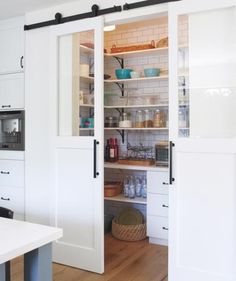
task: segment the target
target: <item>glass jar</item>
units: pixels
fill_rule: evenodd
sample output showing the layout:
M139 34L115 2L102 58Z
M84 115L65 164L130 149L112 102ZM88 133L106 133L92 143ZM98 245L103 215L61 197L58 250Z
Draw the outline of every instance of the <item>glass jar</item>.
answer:
M157 109L156 111L155 109L153 121L153 126L157 128L161 127L161 115L160 110Z
M136 112L135 123L135 127L138 128L143 128L144 124L143 123L143 112L140 110Z
M130 113L123 112L120 116L119 127L122 128L131 128L132 126L131 116Z
M147 109L145 110L144 111L144 117L143 126L144 128L148 128L153 127L153 123L152 112Z
M135 198L135 186L133 177L131 175L129 185L129 198L131 199Z

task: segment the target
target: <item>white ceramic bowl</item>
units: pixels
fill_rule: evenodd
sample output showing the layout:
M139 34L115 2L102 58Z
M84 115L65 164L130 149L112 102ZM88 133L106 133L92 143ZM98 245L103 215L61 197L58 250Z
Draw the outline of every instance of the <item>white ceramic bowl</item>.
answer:
M140 76L140 72L135 71L131 71L130 73L131 79L140 78L141 74Z

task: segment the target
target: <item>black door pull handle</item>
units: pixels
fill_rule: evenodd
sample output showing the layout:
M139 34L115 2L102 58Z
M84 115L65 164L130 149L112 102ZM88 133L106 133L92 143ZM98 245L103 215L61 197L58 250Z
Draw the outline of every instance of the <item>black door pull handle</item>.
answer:
M94 178L98 178L97 177L99 174L99 172L97 172L97 145L100 143L96 140L94 140Z
M175 180L175 178L173 178L173 147L176 145L171 141L170 140L169 147L169 159L170 157L169 162L170 162L169 165L169 184L172 185L172 184Z
M169 229L165 227L162 227L163 230L167 230L168 232Z

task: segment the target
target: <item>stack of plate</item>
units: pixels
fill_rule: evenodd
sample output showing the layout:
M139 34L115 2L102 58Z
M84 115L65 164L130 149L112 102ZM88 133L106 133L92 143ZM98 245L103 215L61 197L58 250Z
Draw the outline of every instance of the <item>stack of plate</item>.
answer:
M112 235L116 238L120 240L129 241L137 241L142 240L146 238L146 225L144 221L144 218L142 214L139 210L132 208L127 208L123 210L122 210L112 222Z
M117 223L123 225L136 225L143 224L144 220L143 215L138 209L132 208L125 208L117 215L116 220Z

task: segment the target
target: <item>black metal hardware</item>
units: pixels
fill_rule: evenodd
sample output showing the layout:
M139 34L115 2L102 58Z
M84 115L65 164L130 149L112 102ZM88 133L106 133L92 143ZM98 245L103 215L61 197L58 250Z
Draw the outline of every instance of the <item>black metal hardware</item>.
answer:
M91 9L92 9L92 11L93 17L94 17L98 16L99 6L95 4L96 5L93 5Z
M123 5L123 10L127 10L139 8L149 6L160 4L164 4L165 3L181 1L182 0L147 0L149 1L144 1L132 3L127 3Z
M9 175L10 173L11 172L6 172L2 171L0 172L1 174L5 174Z
M8 201L10 201L10 198L7 198L1 197L1 200Z
M172 168L173 162L173 147L176 145L171 141L170 140L169 147L169 184L172 185L172 183L176 180L173 177L173 166Z
M169 185L169 183L164 182L161 184L165 185Z
M56 13L55 18L56 19L51 20L24 26L24 30L26 31L35 29L43 27L47 27L49 26L61 24L73 21L75 21L83 19L95 17L103 15L122 11L122 6L114 6L110 8L102 9L100 11L99 6L95 5L94 4L91 8L91 12L69 16L67 17L63 17L60 13Z
M55 16L55 20L56 24L60 24L61 23L62 15L61 13L56 13Z
M167 230L168 232L169 229L165 227L162 227L163 230Z
M164 204L161 206L164 208L168 208L170 207Z
M120 134L122 141L123 145L124 143L124 136L125 138L124 134L125 134L124 130L118 130L116 131Z
M94 140L94 178L96 178L99 174L99 172L97 172L97 145L100 143L96 140Z
M2 105L2 108L11 108L11 105Z
M20 61L20 66L22 70L24 68L23 63L24 56L21 56Z
M114 58L117 60L120 65L120 66L123 70L124 66L124 59L116 56Z

